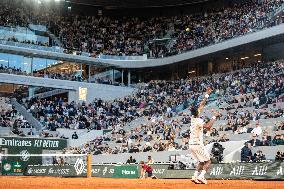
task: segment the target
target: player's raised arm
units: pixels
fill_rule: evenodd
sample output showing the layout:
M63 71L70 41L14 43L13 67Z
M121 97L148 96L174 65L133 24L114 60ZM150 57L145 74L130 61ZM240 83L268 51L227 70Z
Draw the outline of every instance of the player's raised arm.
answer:
M219 112L216 112L209 122L205 124L204 124L203 128L206 128L208 130L211 128L216 120L217 117L221 115L220 114Z
M205 97L204 98L201 102L198 108L198 112L199 114L203 111L202 110L206 104L207 98L208 100L210 93L211 95L212 90L209 86L206 91Z

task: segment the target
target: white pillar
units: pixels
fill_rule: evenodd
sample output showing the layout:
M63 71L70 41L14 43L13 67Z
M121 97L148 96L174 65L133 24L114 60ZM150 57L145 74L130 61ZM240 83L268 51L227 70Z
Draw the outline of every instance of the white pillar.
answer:
M91 80L91 64L89 64L88 69L88 82L92 81Z
M114 84L114 79L115 81L114 76L114 69L112 69L112 73L110 74L112 74L111 79L112 84Z
M128 86L132 85L131 84L131 73L129 69L128 71Z
M124 70L122 70L121 73L121 85L124 85Z

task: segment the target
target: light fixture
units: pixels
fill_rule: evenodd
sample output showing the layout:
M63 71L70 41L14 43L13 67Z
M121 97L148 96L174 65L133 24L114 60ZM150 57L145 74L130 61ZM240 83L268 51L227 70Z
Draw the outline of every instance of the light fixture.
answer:
M242 57L241 60L249 59L249 57Z
M188 74L195 73L195 70L191 70L193 71L189 71Z
M261 56L263 54L256 54L253 56L258 57L256 56Z
M226 57L226 61L227 60L230 58Z

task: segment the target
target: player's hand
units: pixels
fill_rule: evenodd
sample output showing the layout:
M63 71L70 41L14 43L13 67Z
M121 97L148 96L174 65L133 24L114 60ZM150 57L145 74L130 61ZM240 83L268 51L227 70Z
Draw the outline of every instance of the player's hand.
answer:
M208 95L212 93L213 89L210 87L209 86L206 90L206 94L208 94Z
M214 114L215 117L220 117L221 115L221 113L217 111L215 111Z

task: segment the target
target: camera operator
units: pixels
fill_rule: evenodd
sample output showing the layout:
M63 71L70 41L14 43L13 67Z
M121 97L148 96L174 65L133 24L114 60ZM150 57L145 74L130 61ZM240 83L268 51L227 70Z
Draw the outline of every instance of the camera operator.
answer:
M260 150L256 152L253 157L253 161L256 162L260 162L264 160L266 160L266 158L264 154L263 154L261 150Z
M218 163L222 161L223 159L223 153L224 149L222 145L219 143L214 143L211 151L211 154L213 158Z
M284 153L279 151L278 151L275 157L275 161L284 161Z

